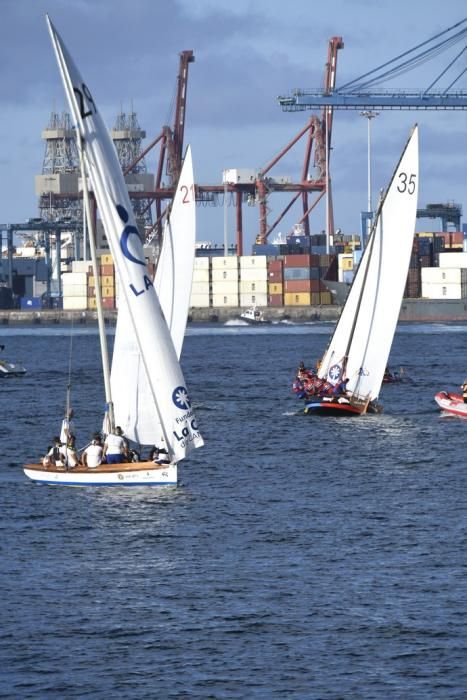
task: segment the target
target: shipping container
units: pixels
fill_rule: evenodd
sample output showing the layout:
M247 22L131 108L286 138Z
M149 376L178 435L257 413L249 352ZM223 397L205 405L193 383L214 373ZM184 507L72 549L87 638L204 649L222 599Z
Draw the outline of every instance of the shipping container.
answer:
M344 270L353 270L354 266L353 254L339 254L338 259L338 268Z
M284 306L309 306L311 301L310 292L303 292L301 293L284 293Z
M253 305L260 306L267 306L268 298L267 293L241 293L240 296L240 307L248 307Z
M88 307L88 300L87 296L77 296L75 297L63 297L62 302L62 306L63 310L86 310Z
M210 294L200 294L192 293L190 299L190 307L195 307L206 308L210 306Z
M266 280L254 280L256 281L241 280L239 286L240 294L247 293L255 293L268 294L268 284Z
M283 264L283 260L279 260L275 259L277 260L269 260L267 266L269 271L272 272L281 272L282 274Z
M211 276L213 282L226 281L234 281L238 282L238 268L213 268Z
M320 294L320 304L323 305L331 305L333 302L331 293L328 291L321 291Z
M426 267L421 270L421 275L422 285L425 283L444 283L467 284L467 268L450 268Z
M467 285L464 283L434 283L424 282L422 285L422 297L429 299L463 299L467 298Z
M211 288L212 294L220 295L227 294L227 295L234 294L238 295L239 289L239 285L238 281L212 281Z
M191 294L204 295L204 294L209 296L210 292L210 282L193 281L191 290Z
M284 280L303 279L310 279L310 267L284 267Z
M453 267L463 268L467 268L467 252L443 252L439 254L439 266L442 267L455 268Z
M106 265L101 265L99 271L101 276L107 276L114 277L115 275L115 270L113 265L108 264Z
M193 272L193 282L208 282L209 284L210 278L210 272L208 268L204 269L198 268L200 269L195 268Z
M310 301L311 305L315 306L320 305L320 293L318 292L312 292L310 296Z
M212 299L212 304L214 308L219 307L238 307L239 303L239 299L238 294L214 294L213 292Z
M231 256L216 256L212 258L212 270L227 269L238 270L238 257L233 255Z
M284 293L295 292L312 292L311 285L311 280L286 280L284 283ZM315 284L318 284L316 280L314 280ZM318 292L318 289L314 290Z
M75 285L67 285L62 287L63 297L72 297L87 296L88 292L88 286L85 284L77 284Z
M100 265L113 265L113 260L111 254L101 254L99 257L100 261Z
M284 268L301 268L305 267L310 268L310 254L301 254L299 255L286 255L284 261Z
M103 297L102 300L102 305L103 309L108 309L106 310L114 309L116 308L115 297Z
M261 268L267 269L267 259L266 255L253 255L251 256L240 256L240 268L258 268L263 269Z
M250 267L252 268L240 268L240 280L247 281L267 281L268 277L268 271L266 267L262 267L258 268Z
M82 284L86 284L88 276L86 272L69 272L62 275L62 285L63 287L69 284L71 285Z
M194 261L194 270L209 270L210 266L210 262L211 258L208 256L199 257L197 256Z
M272 283L269 283L268 288L268 293L271 295L278 295L278 294L282 295L284 290L283 287L283 283L281 282L276 282Z
M268 305L271 306L283 306L284 301L283 296L282 294L270 294L268 297Z
M268 281L271 282L282 282L283 280L283 274L282 269L279 271L269 271L268 274Z

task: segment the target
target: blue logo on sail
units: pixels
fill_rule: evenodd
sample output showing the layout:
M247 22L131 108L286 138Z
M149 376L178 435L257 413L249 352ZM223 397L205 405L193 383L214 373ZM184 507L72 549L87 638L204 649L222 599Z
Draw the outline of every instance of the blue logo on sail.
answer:
M137 228L132 225L126 225L121 235L120 243L121 249L125 257L132 262L145 266L145 261L137 258L131 253L128 246L130 235L135 235L138 237L138 241L141 242L140 236ZM126 210L122 205L118 204L116 207L118 214L122 222L126 224L129 218L128 212Z
M172 394L172 398L173 402L178 409L184 410L188 409L192 406L189 398L187 392L186 388L183 386L179 386L174 390Z
M339 381L341 377L342 373L342 369L341 365L337 364L334 364L329 370L329 377L330 381L334 383Z

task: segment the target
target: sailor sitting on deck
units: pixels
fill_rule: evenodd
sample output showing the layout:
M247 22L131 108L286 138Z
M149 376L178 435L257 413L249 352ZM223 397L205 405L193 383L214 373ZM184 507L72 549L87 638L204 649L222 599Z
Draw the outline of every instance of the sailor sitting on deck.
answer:
M170 464L169 454L167 450L164 446L158 447L159 446L154 446L151 451L149 459L157 464Z
M95 435L90 445L86 447L82 454L82 461L83 465L89 468L94 468L98 466L102 463L102 459L103 451L100 437L97 435Z
M59 435L53 438L53 445L48 451L42 461L43 466L64 466L66 463L66 451L64 446L62 446Z
M347 393L347 384L349 380L348 378L342 380L333 387L331 392L333 396L345 396Z
M71 468L75 467L79 465L79 459L75 444L75 436L70 433L66 446L66 465Z

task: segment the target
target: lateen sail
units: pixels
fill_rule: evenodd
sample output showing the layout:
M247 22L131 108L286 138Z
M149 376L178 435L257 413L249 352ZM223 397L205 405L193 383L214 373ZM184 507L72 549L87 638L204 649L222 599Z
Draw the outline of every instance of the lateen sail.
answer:
M319 376L327 379L335 385L345 373L349 380L347 387L348 392L373 401L378 397L395 332L408 271L416 220L418 189L418 127L415 126L402 155L377 215L377 219L331 341L320 365Z
M194 181L191 149L187 148L170 215L166 223L154 283L164 316L169 327L177 355L180 358L187 321L194 265L196 229L196 208L194 192ZM157 444L163 435L160 427L154 419L155 411L154 400L147 381L145 369L135 339L126 331L131 323L125 301L121 298L115 335L112 361L111 384L116 424L121 426L126 436L140 444Z
M143 249L128 194L115 149L88 87L83 80L61 39L48 18L49 29L66 92L70 108L82 139L87 168L104 226L120 284L120 292L125 297L131 321L128 333L134 333L158 414L158 418L172 460L176 462L184 458L189 451L203 445L173 342L145 262Z

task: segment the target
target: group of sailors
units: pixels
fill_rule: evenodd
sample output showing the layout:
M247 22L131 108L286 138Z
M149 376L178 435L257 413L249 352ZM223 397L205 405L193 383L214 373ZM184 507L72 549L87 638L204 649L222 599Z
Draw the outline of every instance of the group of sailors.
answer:
M103 438L100 433L95 433L89 444L79 453L76 447L76 439L73 433L73 411L69 410L62 424L61 435L53 437L53 443L48 449L46 454L42 459L43 466L55 466L69 468L83 466L89 468L95 468L103 464L114 464L140 462L140 455L138 451L130 447L128 440L124 437L122 429L118 426ZM165 446L155 446L150 450L148 461L161 465L170 463L169 455Z
M307 399L315 396L320 397L338 397L347 395L347 384L349 380L347 378L343 379L337 383L333 384L318 376L317 370L311 368L307 369L302 361L298 369L297 374L292 386L293 391L299 399Z

